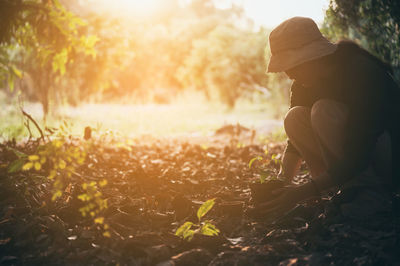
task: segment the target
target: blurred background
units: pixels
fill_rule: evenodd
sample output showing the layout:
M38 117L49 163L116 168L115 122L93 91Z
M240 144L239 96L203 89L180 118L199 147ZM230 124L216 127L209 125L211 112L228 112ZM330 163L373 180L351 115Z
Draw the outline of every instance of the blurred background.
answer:
M20 109L24 109L43 125L56 126L66 120L73 122L72 131L80 132L85 125L117 131L124 135L150 134L164 136L188 133L205 135L225 124L240 124L265 132L281 126L281 121L288 107L290 82L284 74L265 74L269 57L268 36L270 31L285 19L295 16L304 16L313 18L327 37L334 41L345 38L354 40L379 57L393 65L398 73L399 59L399 29L400 5L397 1L381 0L361 0L357 1L329 0L153 0L0 0L0 129L1 139L27 135Z

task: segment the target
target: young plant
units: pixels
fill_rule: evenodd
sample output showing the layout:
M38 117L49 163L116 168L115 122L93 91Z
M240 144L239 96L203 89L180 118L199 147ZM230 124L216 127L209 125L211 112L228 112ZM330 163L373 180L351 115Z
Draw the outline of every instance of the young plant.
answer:
M192 240L195 234L199 234L209 236L214 236L219 234L220 230L215 227L210 220L202 221L202 219L213 207L215 203L215 199L210 199L203 203L199 208L197 212L198 223L186 222L176 230L175 235L176 235L188 241Z
M273 165L281 167L282 163L277 154L271 154L273 155L269 158L265 158L261 156L257 156L253 158L249 161L249 168L251 168L253 164L257 161L261 161L260 178L260 183L264 183L267 179L272 180L276 178L276 174L271 176L271 171L267 169ZM268 155L268 151L266 150L264 155Z
M111 236L108 230L110 226L106 223L104 223L104 217L100 215L101 211L108 207L107 200L103 199L101 191L99 191L99 187L103 187L107 184L107 180L103 179L105 180L99 181L101 182L92 181L88 183L83 183L82 186L84 193L79 195L78 199L86 203L84 206L79 209L83 217L90 215L94 219L94 223L101 227L104 229L103 236L107 237Z
M83 165L86 159L87 153L92 148L86 141L78 146L72 139L68 133L68 125L65 121L63 125L60 126L60 130L53 139L48 138L44 143L37 146L34 154L28 155L12 148L9 148L15 153L18 158L9 165L8 170L9 173L32 170L45 172L48 178L53 184L53 190L52 201L55 201L62 196L69 184L73 182L73 175L78 168ZM83 193L77 198L86 204L79 210L83 217L90 215L93 219L95 225L102 227L104 231L103 235L109 238L110 234L107 230L109 227L104 221L104 217L100 216L102 210L107 209L107 202L99 189L107 184L106 179L98 182L94 181L82 184Z

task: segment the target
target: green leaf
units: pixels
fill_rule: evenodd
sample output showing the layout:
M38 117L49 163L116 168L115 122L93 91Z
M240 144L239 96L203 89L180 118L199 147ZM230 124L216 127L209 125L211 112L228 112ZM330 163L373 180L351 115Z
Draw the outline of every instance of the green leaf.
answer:
M23 158L27 157L27 154L24 153L17 150L17 149L9 147L7 147L7 149L13 151L15 155L19 158Z
M215 227L216 226L210 223L211 222L206 222L201 228L200 233L204 235L210 236L214 236L219 234L220 230Z
M104 217L99 217L94 219L94 223L99 224L103 224L104 222Z
M62 159L61 158L58 164L58 167L61 169L65 169L66 165L66 162Z
M191 241L193 238L196 231L190 229L186 231L185 232L183 236L184 239L188 241Z
M28 157L29 161L35 161L39 160L39 156L37 155L31 155L29 156Z
M52 201L54 201L58 198L62 196L62 191L60 190L58 190L54 192L52 197Z
M186 222L176 230L175 235L182 237L184 237L186 232L192 227L193 223L191 222Z
M58 70L59 71L61 76L65 74L66 68L67 67L65 67L68 60L68 52L66 48L64 48L60 53L56 54L53 58L52 65L53 71L55 74Z
M260 182L261 184L265 182L268 176L268 172L262 172L260 175Z
M98 37L94 35L91 35L86 37L82 36L81 38L82 46L85 47L85 54L90 55L94 58L96 57L96 49L94 48L95 44L99 41L99 38Z
M41 169L41 164L39 162L35 162L34 165L35 170L38 171Z
M263 159L261 156L259 156L252 158L249 162L249 168L251 168L251 167L254 162L254 161L258 160L259 161Z
M197 216L199 220L200 221L203 216L209 211L212 209L215 203L215 199L212 199L208 200L201 205L197 212Z
M9 75L8 78L8 85L11 92L13 92L14 88L14 77L13 75Z
M22 170L26 171L31 169L34 165L32 162L27 162L29 163L25 163L22 167Z
M20 158L16 160L11 163L8 168L8 173L13 173L17 172L21 170L25 162L25 159L24 158Z
M87 36L86 41L85 39L86 45L88 48L92 48L99 40L99 38L95 35L89 35L91 36Z
M280 164L280 160L278 159L278 155L277 154L273 154L271 158L274 162L276 164Z
M14 66L12 66L13 73L19 78L22 78L22 72Z

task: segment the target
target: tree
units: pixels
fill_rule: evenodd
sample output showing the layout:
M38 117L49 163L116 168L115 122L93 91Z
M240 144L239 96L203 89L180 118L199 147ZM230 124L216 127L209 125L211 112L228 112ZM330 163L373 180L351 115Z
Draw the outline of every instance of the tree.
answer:
M265 73L265 57L264 53L267 37L266 30L255 31L251 21L245 16L242 8L234 6L227 9L216 9L212 0L198 0L188 1L182 4L177 0L172 1L174 8L167 9L150 21L131 18L127 22L120 18L114 19L110 16L96 15L90 12L90 7L77 0L0 0L4 10L10 10L10 16L0 18L8 30L2 28L4 44L0 49L4 54L4 71L0 71L9 82L10 88L15 78L20 77L23 69L25 76L33 80L34 92L29 99L41 101L45 115L49 112L51 103L66 103L75 105L93 96L98 100L119 100L127 96L135 96L137 100L158 100L158 102L167 102L182 90L192 86L205 93L209 98L218 99L232 108L238 98L261 87L266 88L268 77ZM67 10L73 10L79 17Z
M265 31L256 32L240 29L232 25L219 25L204 38L195 41L190 54L186 59L184 64L178 73L180 80L188 86L194 86L196 89L204 91L208 98L218 98L230 107L234 107L236 100L242 95L243 91L254 89L254 86L266 86L267 78L265 74L265 67L264 52L267 40Z
M399 70L400 66L400 1L396 0L357 0L353 1L341 0L331 0L329 7L326 13L325 24L324 30L326 34L335 39L339 39L344 37L358 40L362 45L383 60L392 64L397 73L397 77L400 78L400 74Z
M35 90L39 100L43 107L43 111L45 115L49 112L49 101L56 85L62 82L62 77L65 75L67 67L71 67L74 62L74 58L82 55L95 56L94 46L97 41L97 37L93 36L86 36L80 33L80 28L85 25L85 22L68 11L56 0L0 0L0 23L2 27L0 31L0 78L8 80L9 88L12 90L14 86L14 79L22 77L21 69L30 73L35 85Z

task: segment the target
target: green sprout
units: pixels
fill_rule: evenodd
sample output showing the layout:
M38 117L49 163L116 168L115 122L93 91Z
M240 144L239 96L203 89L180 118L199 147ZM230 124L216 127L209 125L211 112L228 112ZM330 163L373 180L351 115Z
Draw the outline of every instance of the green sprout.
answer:
M216 228L214 224L211 223L211 221L207 220L203 222L202 219L213 207L215 203L215 199L210 199L203 203L199 208L197 212L198 223L186 222L176 230L175 235L176 235L188 241L192 240L195 234L199 234L209 236L214 236L219 234L220 230Z

